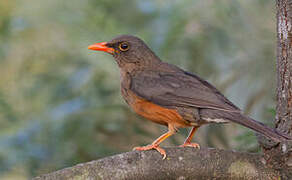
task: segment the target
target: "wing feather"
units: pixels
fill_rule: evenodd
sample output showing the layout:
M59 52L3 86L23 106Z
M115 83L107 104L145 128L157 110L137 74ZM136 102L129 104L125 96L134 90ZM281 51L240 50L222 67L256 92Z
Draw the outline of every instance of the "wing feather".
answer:
M195 75L184 71L174 72L143 71L139 73L132 77L131 82L131 90L143 98L162 106L169 107L193 107L214 109L226 111L233 111L238 112L240 110L226 98L214 87L206 81Z

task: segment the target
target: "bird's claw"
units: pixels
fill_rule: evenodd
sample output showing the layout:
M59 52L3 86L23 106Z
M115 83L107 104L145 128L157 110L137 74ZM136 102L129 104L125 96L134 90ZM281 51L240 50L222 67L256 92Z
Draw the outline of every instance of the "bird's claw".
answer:
M166 158L166 154L165 150L160 147L159 146L154 144L150 144L150 145L139 147L134 147L133 150L144 151L154 149L158 151L163 157L164 160Z
M200 149L200 145L196 143L183 143L185 144L178 146L181 147L191 147Z

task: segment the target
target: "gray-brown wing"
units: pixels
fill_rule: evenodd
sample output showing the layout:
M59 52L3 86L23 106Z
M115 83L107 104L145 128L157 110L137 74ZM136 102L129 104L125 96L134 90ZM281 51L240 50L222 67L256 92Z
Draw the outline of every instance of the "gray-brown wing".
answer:
M214 109L222 110L227 111L241 111L234 105L226 98L214 87L210 84L199 77L193 74L186 72L182 71L174 73L159 72L153 71L144 71L135 75L131 80L131 90L143 98L148 100L156 104L167 107L194 107Z

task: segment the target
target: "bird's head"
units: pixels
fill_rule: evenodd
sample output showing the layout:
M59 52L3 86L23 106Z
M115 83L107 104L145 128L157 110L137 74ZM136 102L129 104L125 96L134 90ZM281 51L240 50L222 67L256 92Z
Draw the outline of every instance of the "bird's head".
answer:
M159 59L142 40L137 37L130 35L122 35L110 40L112 41L98 43L88 46L88 49L92 50L103 51L113 55L119 66L122 67L128 64L135 64L138 66L142 65L145 66L153 64L161 60L159 60Z

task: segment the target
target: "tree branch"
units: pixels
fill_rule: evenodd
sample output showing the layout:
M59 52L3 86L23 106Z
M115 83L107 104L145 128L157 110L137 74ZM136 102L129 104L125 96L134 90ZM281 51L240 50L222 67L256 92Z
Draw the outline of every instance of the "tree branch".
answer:
M34 180L52 180L75 179L126 179L128 180L133 179L137 180L150 179L214 179L212 178L221 179L279 179L279 175L278 172L265 166L265 162L259 154L255 154L215 149L208 149L204 148L199 150L191 148L166 148L167 153L167 157L164 161L161 155L157 152L153 150L140 152L134 151L121 154L78 165L34 178Z

